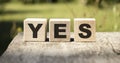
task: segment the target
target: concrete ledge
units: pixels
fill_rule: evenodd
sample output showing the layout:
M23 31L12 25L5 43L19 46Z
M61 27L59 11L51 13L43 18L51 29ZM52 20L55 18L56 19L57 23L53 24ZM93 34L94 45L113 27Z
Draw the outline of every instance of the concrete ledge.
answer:
M7 50L0 58L0 63L119 63L120 61L120 32L97 32L96 35L96 42L24 42L23 39L23 33L19 33L13 40L9 46ZM73 37L73 35L71 32L71 37Z

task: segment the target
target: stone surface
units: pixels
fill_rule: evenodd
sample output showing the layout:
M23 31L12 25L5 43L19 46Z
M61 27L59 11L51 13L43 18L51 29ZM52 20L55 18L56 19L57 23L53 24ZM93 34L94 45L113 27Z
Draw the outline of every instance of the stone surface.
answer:
M96 35L96 42L73 42L75 41L67 42L48 42L50 41L44 42L24 42L23 39L23 33L19 33L13 40L6 51L0 58L0 63L119 63L120 61L120 32L97 32ZM71 33L71 38L73 37L73 33Z

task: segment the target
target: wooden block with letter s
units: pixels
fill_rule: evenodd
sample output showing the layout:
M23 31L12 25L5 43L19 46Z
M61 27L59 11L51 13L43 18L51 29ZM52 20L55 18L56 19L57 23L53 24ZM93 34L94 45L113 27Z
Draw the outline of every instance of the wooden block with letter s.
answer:
M57 41L55 42L63 42L61 41L65 42L70 41L70 19L59 19L55 18L57 19L50 19L49 26L49 41L53 42Z
M96 23L94 18L75 18L74 21L74 39L76 42L83 41L95 41L96 40L95 36L96 36L95 32L96 34Z
M34 42L41 41L45 41L46 39L46 31L47 23L47 19L43 18L28 18L24 20L24 39L23 37L24 41L36 41Z

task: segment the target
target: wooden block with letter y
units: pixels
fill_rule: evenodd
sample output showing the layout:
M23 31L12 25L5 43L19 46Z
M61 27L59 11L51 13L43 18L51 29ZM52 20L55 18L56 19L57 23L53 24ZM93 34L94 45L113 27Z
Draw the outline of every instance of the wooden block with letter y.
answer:
M79 41L95 41L96 38L95 37L96 33L95 35L96 29L95 19L93 18L75 18L74 21L74 40L78 42Z
M65 42L70 41L70 19L50 19L49 26L49 40L53 42L57 41L62 42L62 41Z
M24 20L24 41L45 41L46 37L46 29L47 23L47 19L43 18L28 18Z

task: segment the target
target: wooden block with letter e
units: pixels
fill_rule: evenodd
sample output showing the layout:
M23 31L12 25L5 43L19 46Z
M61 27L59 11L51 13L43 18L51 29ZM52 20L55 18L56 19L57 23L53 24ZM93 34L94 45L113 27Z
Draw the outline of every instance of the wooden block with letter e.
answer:
M96 28L95 19L93 18L75 18L74 21L74 40L77 41L95 41L95 35L96 37L95 31L96 33Z
M57 41L62 42L62 41L65 42L70 41L70 19L50 19L49 26L49 40L53 42Z
M24 20L24 41L45 41L46 37L46 31L47 23L47 19L43 18L28 18Z

